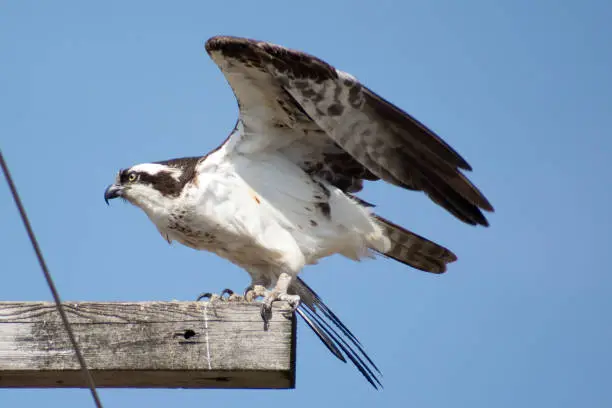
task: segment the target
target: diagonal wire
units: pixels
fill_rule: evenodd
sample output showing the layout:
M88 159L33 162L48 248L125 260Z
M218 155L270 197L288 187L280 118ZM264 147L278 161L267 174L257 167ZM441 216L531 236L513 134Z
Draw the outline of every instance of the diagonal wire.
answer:
M50 290L51 290L56 306L73 347L76 355L81 367L82 373L86 380L97 408L102 408L102 404L100 399L94 382L81 351L78 345L59 295L47 266L36 238L11 176L8 167L0 149L0 163L11 192L29 237Z

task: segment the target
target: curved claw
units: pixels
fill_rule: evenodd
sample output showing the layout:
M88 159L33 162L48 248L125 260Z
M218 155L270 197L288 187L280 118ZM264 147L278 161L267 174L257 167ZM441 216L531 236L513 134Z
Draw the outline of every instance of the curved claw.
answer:
M228 295L228 298L234 295L234 291L230 289L227 288L223 290L219 295L222 300L226 300L222 297L225 295Z
M211 299L213 295L211 292L202 292L196 299L196 301L200 301L204 299Z

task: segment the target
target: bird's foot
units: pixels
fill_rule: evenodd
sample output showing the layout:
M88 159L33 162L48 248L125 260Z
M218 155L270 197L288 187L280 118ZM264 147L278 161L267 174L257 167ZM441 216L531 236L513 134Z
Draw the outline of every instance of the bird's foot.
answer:
M250 302L254 302L257 298L261 297L265 297L269 291L262 285L250 285L245 289L244 294L243 296L245 301Z
M205 292L201 294L197 297L196 301L201 301L207 299L212 303L219 301L239 301L244 300L244 297L235 293L235 292L230 289L225 289L219 294L209 292Z
M286 273L281 273L274 289L265 293L261 308L261 315L264 322L264 330L267 330L269 321L272 316L272 304L276 301L286 301L289 305L292 313L299 307L300 301L299 295L292 295L287 293L288 288L291 281L292 277Z
M299 295L292 295L285 293L281 293L275 290L272 290L267 293L262 303L261 310L261 315L265 323L268 323L272 315L272 306L273 302L278 301L285 301L289 304L291 313L293 312L298 308L300 303L300 299Z

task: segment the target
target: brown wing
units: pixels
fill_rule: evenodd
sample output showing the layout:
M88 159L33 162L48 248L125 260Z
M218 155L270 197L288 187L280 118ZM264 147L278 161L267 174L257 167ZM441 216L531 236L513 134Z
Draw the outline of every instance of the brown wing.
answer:
M234 37L214 37L207 42L206 49L225 74L237 97L246 134L264 135L277 143L288 135L287 128L293 130L291 141L284 149L287 155L318 174L328 171L324 177L349 192L360 190L362 179L373 180L378 178L405 188L424 191L432 200L466 223L489 225L481 210L493 211L493 207L480 191L464 176L461 170L471 170L469 164L453 149L434 133L411 116L374 93L348 74L338 70L316 57L269 43ZM303 153L312 149L310 156Z

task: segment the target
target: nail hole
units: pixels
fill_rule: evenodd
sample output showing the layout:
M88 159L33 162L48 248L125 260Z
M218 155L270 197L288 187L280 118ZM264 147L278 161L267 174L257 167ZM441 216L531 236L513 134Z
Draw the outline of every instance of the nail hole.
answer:
M188 339L196 335L196 332L194 330L188 329L184 331L183 337L186 339Z

